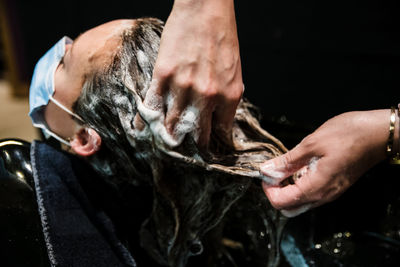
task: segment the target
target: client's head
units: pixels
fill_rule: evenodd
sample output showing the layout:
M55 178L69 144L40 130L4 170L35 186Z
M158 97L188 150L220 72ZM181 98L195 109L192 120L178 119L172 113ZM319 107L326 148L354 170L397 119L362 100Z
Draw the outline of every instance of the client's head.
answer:
M82 156L104 177L118 186L127 183L138 185L145 184L153 186L153 207L141 230L141 244L160 264L180 266L186 263L189 256L203 252L202 243L207 243L206 238L217 241L208 252L219 256L223 245L224 229L233 228L226 220L246 210L255 210L260 220L246 223L245 230L259 233L261 224L271 240L275 238L271 226L276 220L277 213L271 213L261 188L255 185L259 180L251 178L266 178L259 174L258 165L274 156L278 155L285 149L281 143L261 128L253 112L253 106L242 100L237 110L233 127L233 144L212 133L208 151L199 150L189 134L180 146L173 149L157 142L150 131L134 129L135 120L142 116L137 105L142 102L151 81L153 68L157 55L163 23L153 17L134 20L118 20L101 25L84 33L72 43L62 40L60 47L65 49L61 63L54 67L58 57L53 56L54 80L54 92L49 88L50 98L35 93L47 77L52 82L51 72L44 78L39 75L42 69L39 62L35 72L31 88L31 115L35 124L51 135L70 145L74 152ZM254 247L270 250L268 242L275 243L276 239L263 242L254 237L249 239L260 241ZM228 215L235 203L237 212Z
M81 128L74 122L73 117L78 117L68 114L72 109L73 104L81 93L84 85L88 77L106 68L110 65L121 46L124 32L128 31L133 28L135 28L136 20L116 20L98 26L87 31L82 34L74 41L66 37L62 38L56 45L43 56L36 66L30 89L30 105L31 110L30 114L35 126L43 129L45 136L51 135L60 141L71 146L74 151L81 155L86 156L96 152L100 145L101 139L97 134L92 131L90 135ZM89 138L83 139L77 137L85 137L86 134ZM82 140L87 141L83 145Z

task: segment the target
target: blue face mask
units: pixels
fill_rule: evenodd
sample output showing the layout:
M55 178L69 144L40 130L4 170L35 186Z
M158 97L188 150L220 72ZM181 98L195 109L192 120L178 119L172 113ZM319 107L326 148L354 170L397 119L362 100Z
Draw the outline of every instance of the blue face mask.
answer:
M68 141L51 131L46 122L44 116L44 110L49 101L50 100L66 112L82 121L82 119L56 100L53 98L54 90L54 73L65 53L65 45L73 42L70 38L65 36L60 40L49 50L46 53L38 62L35 67L29 91L29 98L30 110L29 115L33 123L33 126L41 129L46 138L53 137L59 141L67 145L70 145Z

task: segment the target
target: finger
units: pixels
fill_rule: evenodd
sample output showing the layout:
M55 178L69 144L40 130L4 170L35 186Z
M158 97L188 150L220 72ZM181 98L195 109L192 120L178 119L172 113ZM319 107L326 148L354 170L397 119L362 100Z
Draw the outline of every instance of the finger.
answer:
M145 99L141 103L140 99L137 99L137 113L134 122L134 126L138 126L138 130L145 127L140 127L140 121L144 122L151 127L151 125L158 125L164 123L163 103L163 99L161 93L160 95L161 90L159 87L160 84L155 80L153 80L149 88L146 93ZM153 134L157 134L154 131ZM140 116L140 120L139 119Z
M277 209L289 209L292 207L302 205L308 203L303 192L298 186L297 184L290 184L283 187L271 186L263 181L262 183L262 187L264 191L272 206Z
M218 105L215 109L213 117L214 122L213 120L214 129L221 135L229 140L231 139L232 127L237 106L237 104L232 104L230 105Z
M217 131L225 137L231 140L232 127L238 104L239 104L243 91L243 89L240 93L233 97L220 99L219 104L215 109L213 119L213 123Z
M212 116L213 114L211 110L206 108L207 109L204 109L199 119L198 129L197 130L194 134L194 138L198 145L203 148L207 147L208 143L209 143L212 126Z
M294 148L286 153L280 156L267 161L260 165L260 169L261 173L265 176L263 179L267 184L272 185L278 185L280 182L289 177L309 163L309 162L313 152L305 149L300 145L299 145Z
M186 97L184 92L180 92L172 89L171 87L170 90L167 94L165 98L166 104L165 103L166 110L165 125L167 129L168 132L172 135L179 135L180 133L179 129L176 128L177 124L179 123L182 118L182 116L187 105L187 97Z
M163 94L164 89L167 84L165 81L160 85L157 80L153 80L144 100L143 103L138 103L138 112L143 120L144 120L149 127L155 139L162 142L168 146L174 147L180 144L174 137L169 134L165 125L165 115L164 111L166 110L165 105Z
M139 114L136 114L134 118L134 123L133 121L134 128L138 130L138 131L142 131L144 129L145 125L144 121L142 119Z
M165 110L164 109L164 105L163 94L167 85L166 81L161 82L157 79L153 79L148 90L147 90L143 103L146 107L152 110L161 111Z
M300 170L302 176L293 184L289 184L283 187L277 186L272 186L264 182L262 184L263 189L272 206L278 209L285 209L287 210L296 209L301 206L311 203L314 205L320 205L324 199L320 196L323 196L324 189L329 187L326 186L329 181L319 165L325 162L318 162L320 159L312 158L309 162L309 164Z

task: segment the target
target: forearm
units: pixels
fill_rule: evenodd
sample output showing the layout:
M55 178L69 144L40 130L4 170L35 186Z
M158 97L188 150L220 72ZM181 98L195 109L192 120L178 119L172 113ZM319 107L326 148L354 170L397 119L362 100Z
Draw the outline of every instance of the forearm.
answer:
M232 0L175 0L173 8L169 19L174 16L179 17L185 17L189 23L193 23L190 21L197 21L200 23L196 26L205 27L224 27L224 29L230 28L229 32L230 31L236 31L236 22L234 6L234 1Z
M166 38L167 41L180 42L185 46L190 45L190 49L180 47L181 51L187 49L189 53L183 53L184 56L193 60L199 63L204 62L198 58L199 55L209 60L210 64L221 65L223 69L237 68L240 63L239 43L238 39L234 4L234 0L175 0L173 9L166 23L163 35L169 35L169 37L163 38L160 49L161 52L166 47L171 50L171 46L163 45Z

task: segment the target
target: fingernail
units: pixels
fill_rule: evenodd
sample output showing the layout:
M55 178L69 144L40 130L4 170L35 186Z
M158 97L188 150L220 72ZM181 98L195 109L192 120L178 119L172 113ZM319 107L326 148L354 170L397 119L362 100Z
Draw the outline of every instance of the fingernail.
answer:
M275 164L272 162L268 162L268 163L261 165L260 168L261 172L266 176L270 178L276 179L280 179L285 178L285 173L281 171L277 170Z
M267 162L269 163L265 163L261 165L260 164L260 169L262 172L266 172L275 167L275 164L272 162Z
M145 128L145 124L139 114L137 114L134 119L134 128L138 130L139 131L141 131Z

